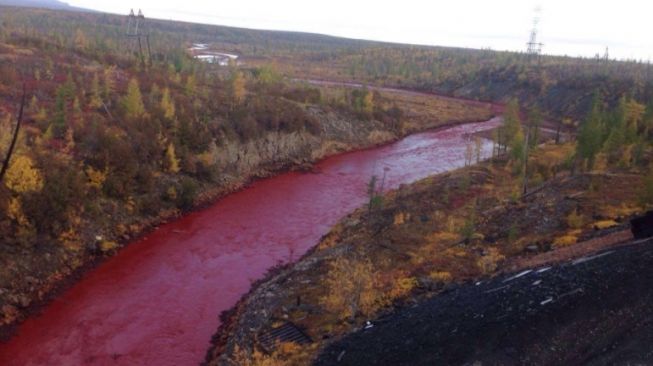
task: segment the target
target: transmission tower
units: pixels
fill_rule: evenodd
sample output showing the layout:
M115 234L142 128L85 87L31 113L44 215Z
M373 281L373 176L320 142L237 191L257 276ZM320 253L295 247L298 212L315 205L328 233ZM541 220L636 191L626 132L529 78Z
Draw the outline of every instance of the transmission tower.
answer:
M531 31L529 42L527 44L528 48L527 49L527 54L534 56L539 56L542 51L543 43L538 42L538 29L539 23L541 19L541 9L539 6L535 8L535 15L533 21L533 27Z
M144 42L147 50L147 58L150 65L152 62L149 37L149 33L146 28L146 23L144 15L141 9L138 10L138 14L136 16L132 8L128 17L126 30L127 44L128 49L131 54L137 53L144 67L145 67L145 61L146 57L143 48L143 44Z

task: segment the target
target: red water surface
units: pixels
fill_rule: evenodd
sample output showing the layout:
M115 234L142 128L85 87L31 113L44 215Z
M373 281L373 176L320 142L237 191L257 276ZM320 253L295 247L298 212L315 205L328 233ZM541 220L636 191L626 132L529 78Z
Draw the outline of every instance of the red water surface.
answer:
M250 287L251 281L259 278L274 264L296 259L317 243L320 237L343 216L364 203L367 183L373 173L381 176L387 166L386 189L464 165L465 135L498 126L498 118L487 122L471 124L411 136L388 146L331 157L317 165L318 173L287 173L257 182L245 190L229 195L208 208L162 226L151 234L133 243L94 270L45 309L42 314L32 317L20 326L17 336L0 347L0 365L197 365L204 357L211 336L219 326L218 315L235 304ZM491 146L486 142L485 155L489 154Z

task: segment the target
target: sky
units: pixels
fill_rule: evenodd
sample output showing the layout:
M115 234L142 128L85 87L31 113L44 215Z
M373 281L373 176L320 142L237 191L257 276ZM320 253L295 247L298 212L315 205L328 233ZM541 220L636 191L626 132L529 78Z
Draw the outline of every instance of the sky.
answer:
M142 9L146 17L250 28L310 32L353 38L415 44L523 51L529 38L537 8L541 8L538 41L544 43L543 53L549 54L592 57L599 52L602 56L608 46L611 58L622 59L653 60L653 39L649 21L653 16L653 2L646 0L495 0L491 1L475 0L393 0L336 0L320 1L294 0L192 0L176 1L154 0L64 0L70 5L126 15L131 8Z

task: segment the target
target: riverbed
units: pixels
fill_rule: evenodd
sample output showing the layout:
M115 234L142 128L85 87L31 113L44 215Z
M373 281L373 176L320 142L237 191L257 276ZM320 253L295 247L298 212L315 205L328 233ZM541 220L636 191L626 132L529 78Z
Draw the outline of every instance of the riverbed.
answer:
M310 248L343 216L365 202L367 181L376 174L386 189L463 166L468 136L498 126L500 118L485 122L469 124L413 135L387 146L335 156L320 162L311 173L292 172L256 182L246 189L228 196L207 208L160 227L155 231L130 245L100 266L44 309L43 313L29 319L20 326L17 335L7 343L0 345L0 365L195 365L202 361L212 335L219 326L218 314L234 305L256 279L261 278L268 269L277 264L296 260ZM484 140L484 156L490 155L492 144Z

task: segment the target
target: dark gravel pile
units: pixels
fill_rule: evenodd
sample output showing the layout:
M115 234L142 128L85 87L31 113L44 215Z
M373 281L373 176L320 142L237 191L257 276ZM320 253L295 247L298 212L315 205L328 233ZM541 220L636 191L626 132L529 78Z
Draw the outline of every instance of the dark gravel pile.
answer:
M653 239L617 249L596 254L550 268L534 268L529 272L522 272L496 278L486 282L467 284L408 308L401 309L391 316L375 322L373 327L351 335L327 348L319 357L316 365L634 365L653 365Z

